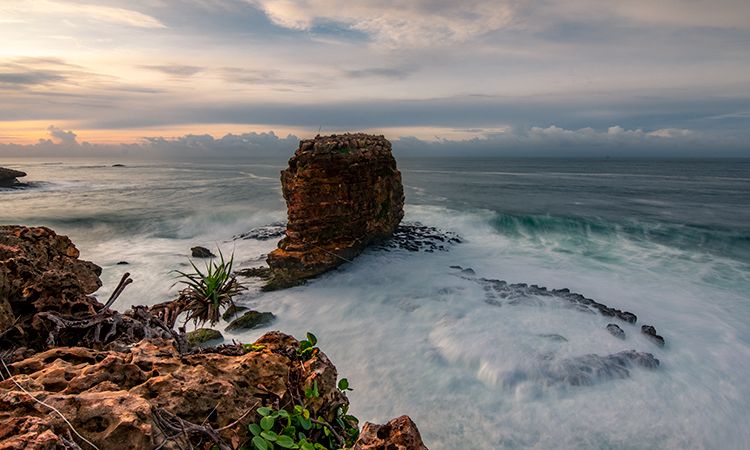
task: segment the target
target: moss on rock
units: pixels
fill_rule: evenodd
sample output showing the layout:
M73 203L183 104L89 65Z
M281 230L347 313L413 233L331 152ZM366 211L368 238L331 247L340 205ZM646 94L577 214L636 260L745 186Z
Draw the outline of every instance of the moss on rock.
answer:
M247 312L237 319L231 322L224 330L228 331L259 328L272 323L275 319L275 315L269 312L260 312L252 310Z
M201 328L187 333L187 338L188 342L192 345L199 345L205 343L209 341L223 339L223 335L217 330L205 328Z

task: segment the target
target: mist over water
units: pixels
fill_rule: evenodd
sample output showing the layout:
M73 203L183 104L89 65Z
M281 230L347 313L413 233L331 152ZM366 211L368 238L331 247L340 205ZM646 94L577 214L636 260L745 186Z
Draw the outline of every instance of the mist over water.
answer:
M272 328L301 337L307 330L317 333L322 347L355 390L349 393L353 413L363 420L382 421L407 413L417 422L429 449L570 448L689 448L742 449L750 442L750 196L750 161L660 161L400 159L407 200L405 221L416 221L460 234L464 241L445 252L423 253L369 249L356 260L301 287L261 295L253 286L238 302L278 316L270 328L223 335L248 343ZM0 223L43 224L71 237L83 255L104 268L101 297L106 298L125 270L135 279L115 305L122 310L136 304L155 304L176 294L172 269L184 269L191 245L218 246L242 267L258 266L277 241L233 240L233 236L286 218L277 174L285 162L269 161L228 164L132 164L120 169L103 162L50 164L17 161L3 164L29 172L30 189L0 191ZM577 310L554 296L505 297L482 286L481 277L571 291L638 316L636 325ZM630 350L650 353L661 361L658 368L650 369L609 357ZM653 324L668 343L660 349L639 333L641 324ZM613 321L626 331L626 340L615 339L604 328ZM474 269L474 275L451 266Z

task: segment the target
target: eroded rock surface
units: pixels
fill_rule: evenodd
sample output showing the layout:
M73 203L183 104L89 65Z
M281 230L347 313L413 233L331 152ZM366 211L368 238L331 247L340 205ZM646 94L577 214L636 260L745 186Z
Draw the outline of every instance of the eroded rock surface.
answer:
M113 348L125 346L149 337L167 337L171 334L158 326L145 307L136 307L125 315L107 308L90 295L102 285L100 280L101 268L90 262L79 259L79 251L67 237L58 235L47 227L0 226L0 349L24 347L37 351L56 346L83 345L100 348L109 347Z
M383 425L369 423L365 423L361 431L359 438L353 447L353 450L427 450L415 423L407 416L401 416Z
M401 175L391 152L391 143L383 137L361 134L342 134L303 140L281 175L282 188L288 211L288 221L285 236L266 260L274 273L273 284L279 287L297 284L302 280L318 275L356 257L368 244L390 238L403 216L404 196Z
M216 430L233 423L247 412L263 405L287 406L304 397L304 391L316 383L320 396L307 402L311 412L332 421L337 408L349 402L338 388L336 369L323 352L301 363L295 356L299 343L293 337L272 331L256 341L255 350L245 354L239 346L237 356L205 352L180 356L168 340L141 341L126 352L100 351L79 347L55 348L9 365L15 380L39 399L59 409L82 435L101 449L137 449L156 448L168 440L154 415L155 410L162 409L195 424L207 423ZM0 448L25 448L8 446L13 442L22 443L29 448L62 448L44 445L72 438L86 449L79 438L69 436L67 425L47 408L35 402L7 378L0 385ZM241 423L220 432L223 439L236 447L247 441L247 425L260 419L254 412L245 416ZM161 448L170 449L181 448L175 440Z

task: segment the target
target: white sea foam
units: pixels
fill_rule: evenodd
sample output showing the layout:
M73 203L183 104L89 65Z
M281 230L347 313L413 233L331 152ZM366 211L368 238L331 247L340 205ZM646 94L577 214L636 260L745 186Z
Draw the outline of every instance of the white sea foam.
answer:
M643 249L629 248L626 240L615 239L612 262L592 261L582 255L556 252L554 244L503 237L490 227L491 212L459 213L435 207L409 206L406 218L460 233L466 240L448 252L424 253L368 251L356 261L301 287L265 294L250 292L239 301L258 310L274 312L278 320L267 329L224 334L228 340L252 341L271 328L302 337L307 330L317 333L321 346L352 385L352 412L364 420L381 421L407 413L417 422L430 449L565 448L744 448L750 437L746 405L750 397L750 330L744 319L750 316L749 304L736 293L684 275L686 271L667 272L663 262L643 265L649 260L672 256L640 253ZM197 239L149 239L144 242L135 238L105 243L87 250L87 256L100 262L127 259L131 266L106 265L104 279L109 288L124 270L130 270L137 282L127 289L118 307L169 298L170 269L184 268L187 250ZM460 276L450 265L472 267L481 276L558 288L566 287L618 309L630 310L639 316L638 327L618 322L628 335L626 341L619 340L606 333L607 318L566 308L563 303L541 298L532 304L495 306L484 302L485 292L477 282ZM589 354L607 355L630 349L653 353L662 363L657 371L631 366L629 379L595 379L591 385L575 386L550 379L550 371L566 370L566 361ZM256 265L276 241L223 241L240 225L232 224L211 239L204 235L204 243L215 243L245 266ZM665 349L658 348L639 333L640 324L653 324L668 341ZM273 212L249 221L258 225L278 219ZM686 260L695 269L711 262ZM561 335L564 341L542 335Z

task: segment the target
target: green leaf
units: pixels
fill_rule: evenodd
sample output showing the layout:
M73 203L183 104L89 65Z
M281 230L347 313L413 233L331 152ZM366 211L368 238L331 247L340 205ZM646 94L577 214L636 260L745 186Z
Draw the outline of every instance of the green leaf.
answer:
M344 391L349 390L349 383L347 379L346 378L342 378L338 383L338 386L339 390Z
M317 343L317 337L313 334L311 332L307 332L307 336L308 340L314 347Z
M263 438L259 436L255 436L252 440L252 444L254 445L257 450L268 450L268 446L266 442Z
M305 409L304 408L302 412L302 416L304 419L308 419L310 418L310 414L309 410Z
M308 431L309 430L312 428L312 421L308 418L300 418L300 424L304 430Z
M267 416L261 419L260 424L261 428L266 431L270 430L274 427L275 418Z
M259 407L257 411L260 415L265 416L267 416L271 414L273 410L271 408L265 407Z
M285 410L282 409L277 412L277 416L285 418L289 418L289 413Z
M258 436L261 432L262 431L258 424L254 424L254 423L249 425L249 430L254 436Z
M293 439L285 435L281 435L283 436L279 436L276 442L281 447L289 449L295 449L300 448L294 443Z
M271 431L264 431L259 435L268 441L275 442L279 437L275 432Z

